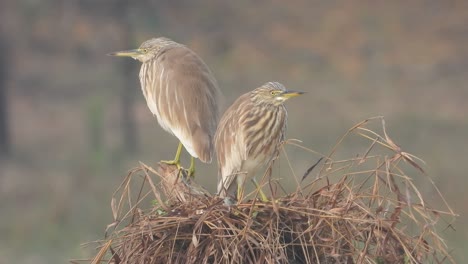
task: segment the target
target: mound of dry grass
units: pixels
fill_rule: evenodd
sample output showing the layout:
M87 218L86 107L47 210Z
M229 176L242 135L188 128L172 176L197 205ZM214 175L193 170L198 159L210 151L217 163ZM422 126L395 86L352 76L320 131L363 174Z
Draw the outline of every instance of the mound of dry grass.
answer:
M267 180L263 189L270 189L274 197L268 202L261 202L254 196L246 202L230 207L224 205L222 200L211 195L200 186L184 177L177 178L177 171L171 167L161 165L154 169L144 164L130 172L112 199L112 208L115 221L108 226L105 239L98 242L100 249L91 263L379 263L434 263L453 262L443 240L438 233L440 219L454 218L455 215L439 193L439 199L446 209L438 210L428 205L413 182L414 177L426 177L417 158L403 151L387 136L383 119L375 118L361 122L348 131L316 170L306 172L302 183L290 194L279 194L281 189L280 181ZM355 140L354 134L367 141L363 153L348 160L335 160L335 154L345 140ZM382 119L382 136L366 127ZM295 141L286 143L308 150Z

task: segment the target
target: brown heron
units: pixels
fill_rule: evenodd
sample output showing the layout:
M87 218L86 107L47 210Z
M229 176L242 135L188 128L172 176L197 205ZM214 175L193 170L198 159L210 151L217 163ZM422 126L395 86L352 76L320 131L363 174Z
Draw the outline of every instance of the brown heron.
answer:
M286 126L287 112L283 102L290 98L303 94L303 92L291 91L286 90L284 86L277 82L269 82L239 97L226 111L221 118L215 136L214 142L219 169L218 178L218 195L223 198L230 197L241 201L243 196L243 187L246 179L252 179L255 174L256 170L265 165L278 155L280 143L283 141Z
M210 163L212 159L213 149L212 141L217 125L219 117L220 92L216 81L211 71L199 56L189 48L164 37L150 39L143 42L139 48L111 53L108 55L131 57L142 62L139 75L142 91L151 112L156 116L159 123L163 129L176 136L180 141L174 160L164 162L168 164L173 164L179 167L182 144L191 156L191 164L189 170L189 175L193 175L195 170L194 158L199 158L202 162Z

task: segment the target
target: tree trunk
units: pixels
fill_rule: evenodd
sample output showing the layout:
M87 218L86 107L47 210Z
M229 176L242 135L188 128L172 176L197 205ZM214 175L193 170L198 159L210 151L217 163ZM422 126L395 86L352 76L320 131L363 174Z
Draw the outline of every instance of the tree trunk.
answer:
M124 149L128 152L133 153L138 150L137 129L134 111L134 101L135 89L140 90L138 86L138 74L134 72L135 66L135 61L128 59L123 59L121 62L121 74L123 81L123 86L120 95L121 99L122 129L121 128L123 139ZM134 48L134 44L131 24L128 17L128 5L129 1L124 0L120 0L116 6L116 20L120 23L122 46L125 49L129 49Z
M8 44L7 46L5 35L0 32L0 157L6 157L10 155L11 147L10 143L9 124L8 106L7 93L7 89L8 67L9 63L8 54Z

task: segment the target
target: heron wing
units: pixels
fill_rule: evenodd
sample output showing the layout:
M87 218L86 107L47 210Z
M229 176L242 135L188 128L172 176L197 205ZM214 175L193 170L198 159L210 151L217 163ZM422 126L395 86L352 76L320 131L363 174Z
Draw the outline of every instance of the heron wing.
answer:
M244 129L242 125L247 113L252 106L248 94L244 94L235 101L226 111L220 121L218 127L215 137L215 146L217 154L219 170L218 177L218 192L220 195L227 191L233 190L232 186L237 175L240 171L243 163L247 158L247 148L245 142L245 136Z
M166 125L170 131L181 140L187 150L192 156L197 157L204 162L211 162L212 146L212 138L215 132L217 123L219 116L219 107L220 93L216 81L211 72L204 62L193 51L183 46L169 49L161 53L157 59L159 80L154 82L157 88L159 94L155 95L158 99L157 105L159 109L160 115L166 117Z

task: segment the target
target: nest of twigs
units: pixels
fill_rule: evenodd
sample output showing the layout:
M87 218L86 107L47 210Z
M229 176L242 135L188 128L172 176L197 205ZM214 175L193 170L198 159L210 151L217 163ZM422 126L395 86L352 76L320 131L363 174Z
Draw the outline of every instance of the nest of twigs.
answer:
M414 177L423 177L428 180L417 158L403 151L386 134L382 118L382 136L366 127L371 120L363 121L349 130L315 170L305 172L302 181L293 193L281 193L281 182L266 178L263 188L273 193L269 202L262 202L253 196L241 204L226 207L221 199L211 195L200 186L182 176L177 178L177 170L170 166L160 165L155 169L141 163L139 167L131 171L114 195L111 205L115 221L108 226L105 239L99 242L99 250L91 263L378 263L453 263L443 240L437 232L440 220L455 215L439 193L444 209L436 210L427 204L413 182ZM367 140L362 153L350 159L335 160L337 149L346 140L352 139L353 133ZM308 150L294 141L287 142Z

